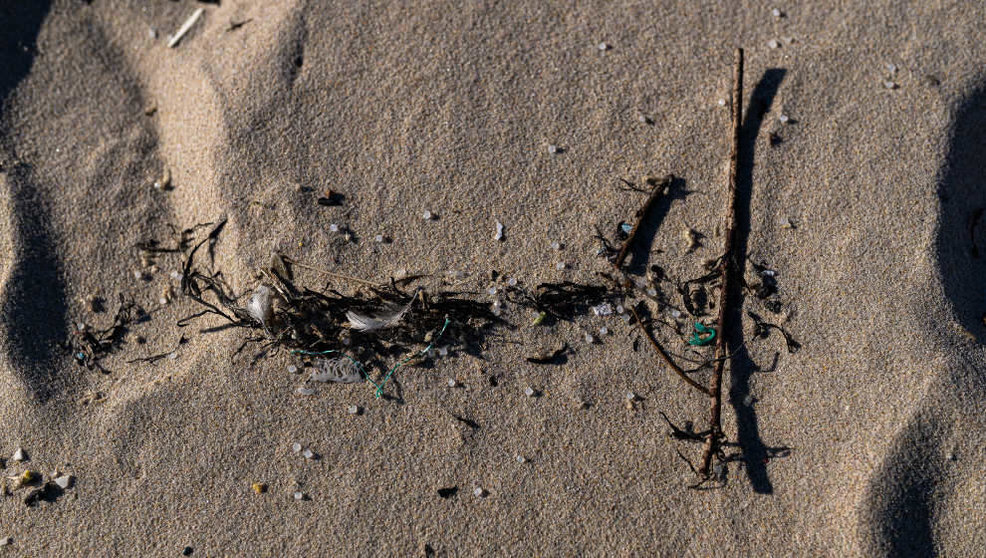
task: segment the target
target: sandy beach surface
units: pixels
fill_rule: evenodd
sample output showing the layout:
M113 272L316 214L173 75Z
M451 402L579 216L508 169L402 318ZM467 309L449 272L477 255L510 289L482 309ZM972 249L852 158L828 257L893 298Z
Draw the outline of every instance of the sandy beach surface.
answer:
M0 467L0 554L30 556L377 556L680 555L707 556L976 556L986 554L986 324L986 71L986 8L979 2L383 2L62 0L48 3L0 0ZM468 345L452 335L437 339L434 355L396 370L379 399L370 383L312 383L312 358L266 344L263 328L230 327L216 314L178 322L204 309L181 291L187 249L148 255L139 246L176 247L172 229L192 228L193 246L224 218L227 224L197 256L245 304L274 255L375 283L422 273L407 289L466 292L503 319ZM713 281L694 317L673 285L704 275L706 262L722 256L727 215L733 51L745 47L744 121L738 170L747 209L744 305L723 384L724 454L703 486L679 453L697 466L703 445L675 439L662 413L679 428L708 429L710 400L671 374L630 318L587 311L536 325L537 311L506 298L510 285L533 292L544 282L612 286L600 273L614 273L599 236L619 248L619 223L634 223L650 177L678 177L647 223L626 273L643 286L619 301L649 313L654 334L677 358L708 359L708 349L685 344L694 321L713 324L719 293ZM133 302L137 317L98 353L78 353L84 333L110 329L121 300ZM295 265L294 284L315 290L367 295L359 284ZM552 364L530 363L526 357L568 343L569 350ZM790 351L779 329L758 337L757 319L781 327L801 348ZM376 381L397 358L388 354L367 367ZM202 12L172 49L171 36L200 8ZM669 278L657 295L646 293L659 273ZM703 386L711 377L707 367L692 374ZM357 351L329 338L322 347ZM339 205L318 204L330 189Z

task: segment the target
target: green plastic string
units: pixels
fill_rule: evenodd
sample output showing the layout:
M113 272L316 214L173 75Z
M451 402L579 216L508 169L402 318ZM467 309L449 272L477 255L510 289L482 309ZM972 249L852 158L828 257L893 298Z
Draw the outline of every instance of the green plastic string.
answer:
M714 328L708 327L699 322L695 322L694 327L696 331L692 333L692 337L688 341L689 344L693 346L703 346L707 345L714 340L716 336L716 332ZM706 337L700 337L700 334L710 334Z
M447 316L443 325L440 331L433 341L426 347L422 350L409 356L395 364L378 384L371 379L370 375L362 363L346 353L338 350L330 350L315 352L300 350L291 350L292 354L316 355L339 354L348 359L362 372L368 382L376 388L375 397L378 398L382 397L384 387L390 380L392 376L400 367L416 357L425 355L433 348L435 341L441 338L451 321Z

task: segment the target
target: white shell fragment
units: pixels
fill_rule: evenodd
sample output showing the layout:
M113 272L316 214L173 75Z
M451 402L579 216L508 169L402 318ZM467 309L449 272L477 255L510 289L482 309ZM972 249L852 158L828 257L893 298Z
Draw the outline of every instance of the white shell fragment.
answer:
M296 390L296 393L303 396L309 396L314 395L315 391L314 389L302 387L298 387Z
M528 397L532 397L536 395L536 391L531 387L527 387L524 392Z
M26 452L21 448L17 448L13 454L11 458L13 461L22 462L27 460Z
M422 215L423 220L430 220L433 218L433 214L428 210L425 210Z
M314 458L314 453L313 451L309 449L305 449L303 453L302 454L304 458L310 460Z
M486 495L486 491L481 487L476 487L473 492L475 497L481 498L485 496Z
M789 122L790 118L785 114L781 114L778 118L778 120L781 124L785 124Z
M360 409L359 406L355 405L350 405L347 409L348 413L354 415L359 414Z
M768 40L767 45L769 48L774 49L778 48L781 44L775 39L772 39Z
M503 230L504 232L504 225L498 221L496 222L494 240L502 241L504 237Z
M12 537L8 536L6 537L0 538L0 546L8 546L13 543Z
M64 490L69 488L72 484L74 479L71 475L66 474L58 477L54 479L55 484Z

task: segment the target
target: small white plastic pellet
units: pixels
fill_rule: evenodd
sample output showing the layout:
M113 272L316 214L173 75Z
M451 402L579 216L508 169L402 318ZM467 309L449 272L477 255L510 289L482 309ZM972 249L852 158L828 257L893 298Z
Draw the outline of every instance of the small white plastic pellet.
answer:
M780 44L777 40L773 39L771 39L767 42L767 46L772 49L777 49L780 45Z
M518 282L516 278L514 277L512 277L508 279L507 284L510 286L516 286Z
M455 388L457 385L457 383L455 379L454 378L450 378L447 383L449 388Z
M301 444L296 442L292 444L292 450L294 453L298 453L302 451L302 446Z
M557 146L552 144L548 146L548 152L552 154L556 154L558 152L558 148Z
M772 15L777 18L780 18L783 14L780 9L776 8L775 7L772 11Z
M301 454L307 459L313 459L314 455L313 451L309 449L305 449L303 453Z
M335 233L339 231L339 228L337 224L333 223L329 225L329 231Z
M601 327L600 326L599 331L600 335L607 335L609 332L607 327L605 326Z
M589 333L585 333L585 342L590 344L594 343L595 339L593 335Z
M348 410L349 414L351 414L355 415L359 413L359 407L356 405L350 405L347 410Z
M532 397L536 394L535 390L531 387L527 387L524 392L528 397Z
M427 210L425 210L422 215L423 219L426 220L431 220L433 216L431 212Z
M382 235L376 235L374 238L375 242L379 243L383 243L384 241L384 236Z
M287 371L292 374L293 374L297 373L299 369L296 365L291 364L287 366Z
M783 114L779 115L778 119L781 124L785 124L789 122L789 118L786 114Z
M610 48L608 44L604 42L600 42L597 47L600 51L605 51L609 49Z
M552 241L550 245L552 249L557 250L561 250L561 244L557 241Z
M557 270L562 270L566 269L566 264L563 262L557 262L555 267L556 267Z
M671 316L676 319L681 317L681 313L679 310L675 309L671 311Z

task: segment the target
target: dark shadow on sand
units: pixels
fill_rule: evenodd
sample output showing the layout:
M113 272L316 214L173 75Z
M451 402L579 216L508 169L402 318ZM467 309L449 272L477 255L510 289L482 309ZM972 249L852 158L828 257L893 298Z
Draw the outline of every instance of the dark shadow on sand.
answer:
M773 488L767 473L766 463L774 454L774 448L768 448L760 438L757 415L753 406L747 403L750 387L750 377L760 369L752 360L745 346L743 327L743 295L741 283L735 281L729 294L730 314L726 320L731 326L729 331L725 332L731 358L730 363L731 380L729 398L737 419L737 443L741 450L746 472L755 492L763 494L772 494ZM736 254L746 254L751 226L751 203L753 187L753 172L756 143L764 116L768 111L786 73L785 69L768 69L753 88L741 131L741 142L737 170L738 177L737 186ZM739 277L744 277L745 257L736 263Z

